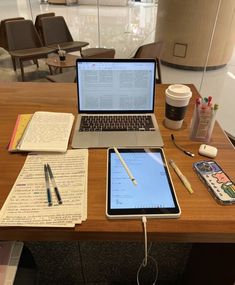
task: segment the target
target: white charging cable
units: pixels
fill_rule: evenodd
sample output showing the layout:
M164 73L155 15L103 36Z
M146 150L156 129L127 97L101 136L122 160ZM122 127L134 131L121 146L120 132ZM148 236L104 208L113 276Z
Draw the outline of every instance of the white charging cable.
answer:
M142 222L144 231L144 245L145 253L145 257L143 261L143 266L145 267L147 264L148 253L147 246L147 219L144 215L142 218Z
M144 231L144 240L145 256L141 264L140 264L139 268L137 272L137 285L140 285L139 276L140 273L142 268L144 268L148 265L148 261L150 261L150 260L154 263L155 267L156 274L155 277L153 284L154 285L156 284L158 277L158 264L156 260L151 256L149 254L152 244L152 242L148 250L147 245L147 219L144 215L142 218L142 222Z

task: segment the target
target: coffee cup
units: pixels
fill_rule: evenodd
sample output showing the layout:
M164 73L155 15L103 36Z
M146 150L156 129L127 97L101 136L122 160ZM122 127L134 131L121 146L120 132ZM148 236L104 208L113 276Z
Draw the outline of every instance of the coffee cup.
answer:
M60 61L65 61L66 57L66 51L64 50L59 49L58 52L58 56L59 54Z
M168 87L165 92L166 97L165 98L165 118L164 123L167 128L173 129L177 129L181 128L190 99L192 97L192 93L189 87L185 85L179 84L173 84Z

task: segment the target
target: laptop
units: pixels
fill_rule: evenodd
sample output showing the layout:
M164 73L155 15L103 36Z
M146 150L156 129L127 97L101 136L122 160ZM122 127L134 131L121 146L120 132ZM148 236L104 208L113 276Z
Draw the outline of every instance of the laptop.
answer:
M156 147L163 146L163 142L154 112L155 86L155 79L156 61L152 59L82 59L78 58L76 62L77 90L78 94L78 113L72 143L72 148L105 148L114 146L119 147Z

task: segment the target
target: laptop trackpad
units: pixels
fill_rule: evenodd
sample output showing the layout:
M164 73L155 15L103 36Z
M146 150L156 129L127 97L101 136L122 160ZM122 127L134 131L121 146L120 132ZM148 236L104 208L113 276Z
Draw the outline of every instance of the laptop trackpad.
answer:
M135 133L133 132L126 133L124 132L104 132L99 134L99 144L102 148L102 146L106 147L119 146L135 146L137 142L137 137Z
M98 134L94 132L78 132L78 136L74 138L78 139L72 144L72 147L77 148L84 148L95 147L99 147L99 134Z
M150 131L148 132L139 132L137 136L137 145L142 146L153 146L151 147L163 146L163 142L161 137L160 132Z

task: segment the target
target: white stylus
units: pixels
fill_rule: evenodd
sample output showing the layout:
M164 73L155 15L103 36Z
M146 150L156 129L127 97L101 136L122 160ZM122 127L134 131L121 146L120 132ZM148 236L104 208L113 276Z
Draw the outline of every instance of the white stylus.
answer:
M137 181L136 180L129 169L127 165L120 154L116 147L114 147L114 150L123 166L127 173L129 177L135 186L137 185Z

